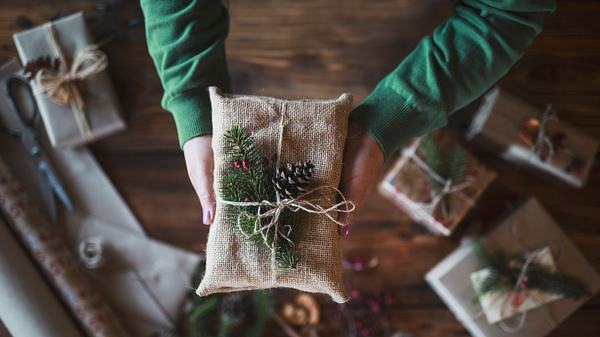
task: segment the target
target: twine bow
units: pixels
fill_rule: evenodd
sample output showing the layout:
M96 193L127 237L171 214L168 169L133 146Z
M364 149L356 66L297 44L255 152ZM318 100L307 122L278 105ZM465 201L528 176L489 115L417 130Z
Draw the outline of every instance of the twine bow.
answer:
M60 61L60 69L57 71L47 68L40 69L36 74L34 80L38 91L46 95L56 104L61 105L65 105L69 104L74 116L80 132L85 139L90 140L93 136L86 116L84 110L85 103L79 90L75 83L105 70L108 63L106 54L99 49L100 44L90 45L80 49L76 53L71 65L69 66L56 38L54 28L52 23L48 23L44 26L46 30L46 36L51 48Z
M91 45L78 50L70 67L65 66L64 60L61 60L61 69L58 71L48 68L44 68L37 72L34 80L39 90L44 93L55 103L60 105L64 105L68 103L73 99L78 101L77 104L83 109L84 103L74 81L83 80L90 76L101 72L107 68L107 58L105 53L98 49L98 45Z
M426 203L417 202L416 204L423 210L429 214L432 215L442 200L449 195L454 194L470 204L475 203L472 199L460 192L473 184L474 180L473 176L465 176L463 182L457 184L449 179L445 179L436 172L415 153L420 144L420 140L417 140L408 148L404 154L407 158L411 159L435 181L444 187L438 190L434 189L430 190L431 201ZM447 216L447 210L443 207L444 216Z
M355 210L355 204L351 201L346 200L342 193L337 188L330 186L320 186L305 193L295 198L282 199L275 201L264 200L260 202L237 202L220 199L222 203L233 206L250 207L258 207L255 216L246 212L240 212L237 218L237 227L247 238L259 234L272 252L275 252L277 240L275 238L279 237L285 240L293 247L295 243L290 239L291 229L288 225L280 225L279 220L280 216L285 209L294 212L303 211L312 214L317 214L324 215L331 221L340 226L346 225L337 220L331 213L349 213ZM318 204L316 199L306 200L307 197L322 190L333 190L343 200L329 207L324 207ZM252 232L243 231L242 224L243 219L249 217L254 218L254 224ZM273 228L275 232L274 239L270 241L268 233ZM267 220L266 224L263 220Z

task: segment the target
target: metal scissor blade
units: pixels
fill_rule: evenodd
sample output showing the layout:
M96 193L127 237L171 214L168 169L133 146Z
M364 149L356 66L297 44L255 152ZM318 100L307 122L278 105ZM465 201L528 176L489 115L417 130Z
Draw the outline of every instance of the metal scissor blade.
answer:
M47 161L43 160L39 160L37 165L39 170L43 173L47 180L51 188L62 203L69 212L74 212L74 206L72 202L65 189L51 167L49 165Z

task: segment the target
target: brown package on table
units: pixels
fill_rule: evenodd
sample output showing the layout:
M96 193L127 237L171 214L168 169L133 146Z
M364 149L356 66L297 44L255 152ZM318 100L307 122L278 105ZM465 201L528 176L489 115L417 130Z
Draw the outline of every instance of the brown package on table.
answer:
M67 147L84 144L126 128L121 116L116 94L106 69L107 61L106 55L95 46L87 27L83 14L80 12L14 35L14 39L21 61L25 67L26 75L30 77L42 118L52 145L56 147Z
M482 193L495 178L496 174L479 163L470 153L463 149L442 132L438 132L414 142L408 147L404 149L401 156L379 185L377 190L403 210L414 220L422 224L435 234L449 236L472 207Z
M482 143L492 150L501 152L501 156L505 159L520 164L525 164L548 173L576 187L580 187L584 185L599 145L598 141L586 134L570 126L558 118L552 107L548 106L545 110L533 106L499 88L495 88L486 95L471 124L467 138L474 139Z
M480 260L475 252L475 245L470 242L465 242L426 274L426 280L446 304L456 317L474 337L540 337L548 334L570 315L600 290L600 276L578 249L536 199L529 198L480 241L489 252L500 251L509 256L515 256L524 252L534 253L541 252L540 257L549 256L546 252L548 249L553 257L553 268L560 272L571 276L582 282L587 287L590 294L581 299L557 298L542 299L539 305L528 308L525 316L515 317L505 325L488 323L481 305L475 301L476 292L471 281L472 274L481 270L482 266ZM519 319L523 319L522 326L518 327Z

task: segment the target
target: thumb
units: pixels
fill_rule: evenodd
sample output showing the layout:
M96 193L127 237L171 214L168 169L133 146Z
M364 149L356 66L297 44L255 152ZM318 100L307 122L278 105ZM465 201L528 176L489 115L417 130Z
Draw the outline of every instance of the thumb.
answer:
M193 185L202 207L203 215L203 223L207 225L213 223L216 206L215 195L213 185L213 175L212 168L213 170L212 159L209 164L206 162L200 165L199 171L194 174L195 178L194 179Z
M188 175L201 204L203 215L203 223L208 225L212 223L214 219L216 206L215 195L213 185L213 175L214 161L210 135L188 140L184 145L184 152Z
M369 194L376 184L379 178L379 174L383 165L383 153L377 143L366 131L363 127L355 122L351 121L349 128L348 135L344 152L344 161L342 169L341 189L346 199L354 203L357 211L360 209ZM357 217L356 211L350 213L341 213L338 219L344 226L340 228L340 235L348 236L351 228Z
M354 165L344 165L342 172L341 190L345 199L352 202L355 206L355 211L346 213L339 213L338 221L343 224L340 228L340 234L344 236L349 236L351 228L356 219L356 211L361 207L362 199L360 177L357 172L358 168Z

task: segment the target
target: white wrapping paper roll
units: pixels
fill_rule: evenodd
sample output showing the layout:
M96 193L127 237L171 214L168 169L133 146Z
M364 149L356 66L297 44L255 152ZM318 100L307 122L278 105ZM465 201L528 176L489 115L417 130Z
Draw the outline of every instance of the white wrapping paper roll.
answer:
M0 318L13 337L29 337L34 336L57 337L82 337L83 335L77 328L75 324L43 278L15 237L9 230L4 220L0 217L0 299Z

